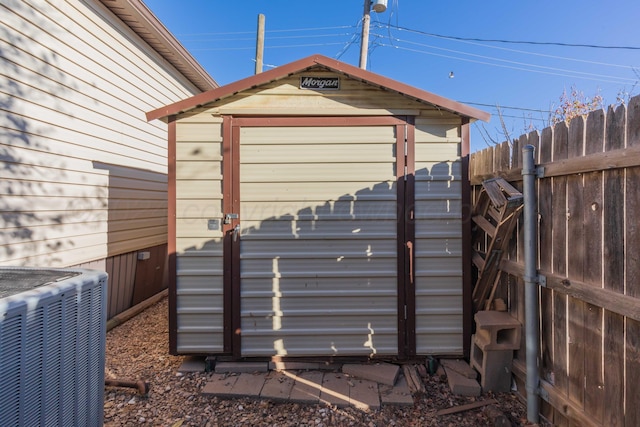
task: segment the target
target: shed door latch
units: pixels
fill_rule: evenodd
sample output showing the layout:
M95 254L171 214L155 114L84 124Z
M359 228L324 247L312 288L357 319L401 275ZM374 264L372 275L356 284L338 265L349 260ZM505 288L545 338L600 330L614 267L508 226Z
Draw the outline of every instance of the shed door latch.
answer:
M227 213L224 218L224 224L230 224L233 219L237 219L239 218L239 214L235 213Z

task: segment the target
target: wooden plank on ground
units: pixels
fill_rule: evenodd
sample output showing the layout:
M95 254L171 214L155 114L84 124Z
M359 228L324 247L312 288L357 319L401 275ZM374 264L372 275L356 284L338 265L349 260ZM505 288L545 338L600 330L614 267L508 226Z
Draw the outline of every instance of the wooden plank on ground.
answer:
M426 390L423 382L417 372L415 366L407 364L403 364L402 367L404 375L407 380L407 382L412 393L424 393Z
M462 412L479 408L485 406L495 404L498 402L493 399L488 399L490 400L479 401L467 404L456 406L449 408L438 410L435 415L438 416L444 415L448 415Z

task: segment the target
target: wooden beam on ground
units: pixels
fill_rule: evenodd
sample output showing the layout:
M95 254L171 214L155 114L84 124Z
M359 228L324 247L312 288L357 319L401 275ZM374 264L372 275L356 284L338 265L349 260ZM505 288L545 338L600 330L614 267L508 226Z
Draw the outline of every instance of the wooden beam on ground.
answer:
M402 366L404 375L407 381L409 387L412 393L425 393L426 389L423 382L421 378L418 374L416 368L412 365L406 364Z
M488 400L475 402L468 404L453 407L440 410L436 412L436 416L444 415L448 415L462 412L479 408L485 406L495 404L498 402L494 399L490 399Z

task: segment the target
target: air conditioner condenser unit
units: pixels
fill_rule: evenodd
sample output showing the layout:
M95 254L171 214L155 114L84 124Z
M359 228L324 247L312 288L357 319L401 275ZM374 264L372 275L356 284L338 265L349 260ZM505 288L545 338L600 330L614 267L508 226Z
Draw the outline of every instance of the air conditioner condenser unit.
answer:
M0 418L2 426L101 426L103 422L104 381L106 334L107 273L83 269L49 269L0 267Z

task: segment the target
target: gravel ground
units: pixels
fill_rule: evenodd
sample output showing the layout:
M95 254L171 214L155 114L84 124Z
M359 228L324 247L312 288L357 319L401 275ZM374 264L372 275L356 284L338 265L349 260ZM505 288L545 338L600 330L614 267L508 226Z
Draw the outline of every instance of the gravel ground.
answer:
M436 375L423 378L427 392L414 397L414 407L402 407L388 406L376 411L365 412L354 408L335 408L322 405L306 405L242 399L221 399L199 394L211 375L205 372L182 374L176 372L184 358L168 355L168 315L167 298L156 304L130 320L107 333L106 378L138 380L142 379L150 383L151 389L147 396L141 396L133 389L110 387L105 388L104 426L134 426L141 425L174 427L197 426L316 426L364 426L368 427L395 426L486 426L493 425L481 408L452 415L436 416L436 410L492 398L498 401L497 406L514 426L527 426L525 405L513 394L483 394L479 399L452 395L445 381Z

